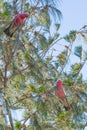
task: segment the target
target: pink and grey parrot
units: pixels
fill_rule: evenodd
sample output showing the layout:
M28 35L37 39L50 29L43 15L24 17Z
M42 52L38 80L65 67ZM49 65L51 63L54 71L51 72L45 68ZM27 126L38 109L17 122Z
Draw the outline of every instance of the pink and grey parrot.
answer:
M21 14L17 14L11 22L9 26L4 30L4 32L7 36L12 37L17 28L24 23L25 19L28 17L28 13L19 13Z
M69 110L69 106L66 95L64 89L63 84L61 80L57 80L56 84L55 95L59 98L63 105L65 109L65 110Z

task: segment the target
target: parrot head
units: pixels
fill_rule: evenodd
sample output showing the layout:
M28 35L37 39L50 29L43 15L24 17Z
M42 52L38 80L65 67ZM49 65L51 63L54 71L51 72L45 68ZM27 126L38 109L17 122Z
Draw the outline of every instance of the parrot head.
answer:
M24 19L28 17L29 16L28 13L21 13L17 15L16 14L16 18L19 18Z
M63 85L62 80L57 80L56 85L58 87L62 87Z

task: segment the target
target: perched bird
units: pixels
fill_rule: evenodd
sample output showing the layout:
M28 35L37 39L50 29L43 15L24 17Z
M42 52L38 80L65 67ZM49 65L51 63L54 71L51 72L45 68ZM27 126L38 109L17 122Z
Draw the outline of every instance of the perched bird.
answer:
M69 110L70 109L69 106L66 95L64 90L63 85L61 80L57 80L56 84L55 95L59 98L63 105L65 109L65 110Z
M14 17L9 26L5 29L4 28L4 32L7 36L12 37L17 28L24 23L25 19L28 17L28 13L22 13L18 14Z

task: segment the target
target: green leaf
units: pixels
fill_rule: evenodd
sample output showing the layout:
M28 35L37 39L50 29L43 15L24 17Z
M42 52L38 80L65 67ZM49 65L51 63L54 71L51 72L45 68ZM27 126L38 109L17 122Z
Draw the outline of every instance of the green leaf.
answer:
M4 127L1 123L0 126L0 130L4 130Z
M66 57L67 53L68 52L64 51L57 56L59 64L62 65L64 65L66 61Z
M37 89L36 88L33 84L29 84L30 90L35 93L37 93Z
M57 22L59 23L59 19L60 20L62 16L61 11L57 8L56 8L52 5L50 6L49 7L49 11L51 15L52 18L54 18L54 23L58 23Z
M38 98L37 103L37 110L41 111L42 116L45 118L47 117L47 112L45 102L43 102L41 98L42 97Z
M28 61L30 61L31 58L28 51L27 50L24 54L25 59Z
M67 116L68 112L63 112L57 116L57 119L59 120L63 119L62 120Z
M15 126L16 130L19 130L21 126L21 123L17 121L15 124Z
M37 25L41 25L46 27L47 28L51 27L50 26L50 17L48 13L48 10L47 9L43 9L39 12L41 13L38 13L37 18Z
M45 90L44 86L41 86L37 89L38 93L44 93L45 91Z
M5 10L3 14L3 17L5 15L9 15L10 14L9 10Z
M27 3L24 5L28 8L29 7L29 3Z
M39 124L38 119L37 121L37 116L34 114L33 114L31 119L31 123L35 129L36 130L42 130L40 125Z
M76 31L70 31L69 35L67 35L63 38L68 42L71 43L75 41L76 37Z
M45 49L48 47L48 42L45 36L41 35L39 37L39 42L40 40L39 45L40 49L44 50Z
M60 24L55 24L57 30L59 30L60 26Z
M74 83L71 78L67 78L66 80L66 77L63 81L66 86L72 86Z
M72 70L72 74L74 76L72 77L77 76L81 69L82 65L83 64L77 63L71 66Z
M5 15L9 15L10 13L9 7L9 3L8 2L4 2L3 5L4 9L3 16Z
M77 46L76 48L75 46L74 53L74 54L80 58L82 57L82 46Z

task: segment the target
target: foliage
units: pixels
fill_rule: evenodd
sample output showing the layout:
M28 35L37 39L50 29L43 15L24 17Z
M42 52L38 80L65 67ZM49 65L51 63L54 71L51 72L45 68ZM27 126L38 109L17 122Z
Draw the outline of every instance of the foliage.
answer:
M86 43L87 36L86 27L79 30L80 31L72 30L69 33L69 34L61 38L58 32L60 25L61 13L58 8L57 0L12 0L10 1L1 1L0 6L1 7L0 14L0 23L1 21L0 28L0 97L3 105L4 111L8 114L10 124L13 130L15 129L17 130L21 129L36 130L61 130L61 128L65 130L74 130L80 128L84 128L86 123L86 118L87 92L86 94L87 88L87 82L85 82L83 77L85 73L81 71L85 68L87 57L87 51L85 51L82 44L76 44L78 37L83 38ZM22 27L18 28L18 29L11 39L6 36L3 31L9 24L10 20L19 12L28 12L29 16ZM55 84L56 80L61 78L63 80L63 84L65 88L66 93L68 102L70 106L70 111L65 111L62 104L58 98L54 95ZM16 121L12 117L11 110L18 110L20 109L24 110L23 116L21 120L16 119ZM74 58L78 58L78 61L74 62ZM55 33L53 33L53 27L55 27ZM7 117L5 114L5 118Z

